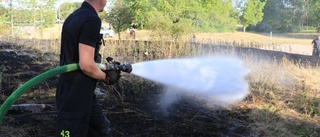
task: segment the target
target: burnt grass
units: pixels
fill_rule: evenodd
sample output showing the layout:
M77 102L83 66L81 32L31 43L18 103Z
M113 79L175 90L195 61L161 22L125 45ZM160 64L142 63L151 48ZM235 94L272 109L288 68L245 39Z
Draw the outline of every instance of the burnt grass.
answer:
M139 80L142 82L136 85L137 82L131 82L131 80L137 80L138 78L129 74L125 74L118 84L114 86L107 86L99 83L97 87L107 95L100 97L100 101L103 105L103 109L104 113L111 122L111 128L113 129L112 136L140 136L193 136L230 137L263 136L263 132L253 131L249 127L254 121L248 116L252 109L244 107L242 108L215 109L206 106L206 102L200 100L195 98L190 98L182 96L168 108L164 112L159 103L159 98L164 94L162 85L145 80ZM57 76L45 81L34 87L19 98L14 104L34 103L41 104L46 104L46 108L41 111L36 112L26 111L17 111L9 110L3 120L0 130L0 136L21 136L44 137L54 136L56 123L56 113L54 93L55 93L55 87L58 81ZM49 52L44 53L31 47L27 47L23 45L11 44L4 42L0 42L0 69L1 77L0 103L2 104L13 91L30 79L46 71L58 66L58 54ZM291 56L292 59L299 58L299 63L301 58L306 59L309 63L311 59L312 65L317 65L318 60L313 58L301 55L294 55L260 50L241 48L241 52L249 52L256 55L258 51L263 56L275 56L281 59L284 55ZM226 47L221 46L214 49L224 51ZM246 100L251 100L249 96Z

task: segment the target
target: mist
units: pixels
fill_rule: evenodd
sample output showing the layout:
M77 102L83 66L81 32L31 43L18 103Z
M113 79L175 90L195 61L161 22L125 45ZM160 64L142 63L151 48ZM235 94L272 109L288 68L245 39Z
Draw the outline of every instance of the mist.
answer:
M170 59L149 61L132 64L133 69L132 73L136 75L155 82L161 83L167 87L159 102L162 108L167 108L181 96L195 96L220 106L228 106L243 100L249 93L248 88L248 84L245 79L245 76L249 73L249 69L244 67L240 59L232 57L200 57L198 58Z

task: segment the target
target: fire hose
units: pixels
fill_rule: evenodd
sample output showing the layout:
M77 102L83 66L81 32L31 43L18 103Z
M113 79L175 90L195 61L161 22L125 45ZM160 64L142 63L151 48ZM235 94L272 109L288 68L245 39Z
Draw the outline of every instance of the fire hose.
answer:
M60 74L77 70L81 69L78 63L73 63L75 64L70 64L58 67L47 71L31 79L14 91L5 101L1 106L0 109L0 124L2 124L4 116L17 99L27 91L33 87L34 86L45 80L53 77ZM97 65L100 69L105 70L117 70L129 73L133 70L131 64L120 64L119 62L115 62L111 57L112 60L108 60L108 63L104 64L97 63Z

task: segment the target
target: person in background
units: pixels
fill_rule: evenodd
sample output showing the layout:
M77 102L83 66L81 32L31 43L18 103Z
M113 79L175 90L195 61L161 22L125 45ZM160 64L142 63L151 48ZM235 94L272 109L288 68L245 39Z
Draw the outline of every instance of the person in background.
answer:
M195 46L197 42L196 38L196 35L193 33L192 41Z
M97 83L99 80L109 85L116 83L120 77L120 72L116 71L102 71L97 67L96 62L101 62L101 57L99 53L99 49L101 37L100 32L101 24L101 20L98 16L98 12L102 12L107 2L106 0L86 0L82 3L81 7L68 16L62 27L61 40L60 66L79 62L80 70L65 73L60 75L56 91L57 119L57 128L55 136L58 137L99 137L110 136L110 122L103 114L101 105L97 101L97 99L94 93Z
M313 46L313 49L312 56L317 57L319 57L320 55L320 36L317 36L316 39L315 39L311 42Z
M135 36L136 32L135 34L135 29L132 27L131 26L130 33L130 37L133 39L135 39Z

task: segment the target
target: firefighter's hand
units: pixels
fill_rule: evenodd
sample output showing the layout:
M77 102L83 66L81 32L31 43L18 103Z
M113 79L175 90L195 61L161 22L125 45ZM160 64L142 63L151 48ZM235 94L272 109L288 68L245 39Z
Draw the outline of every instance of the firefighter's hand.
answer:
M108 70L110 71L105 71L106 75L106 77L104 81L104 83L106 83L108 85L112 85L116 83L120 78L121 77L120 72L121 71L113 70Z

